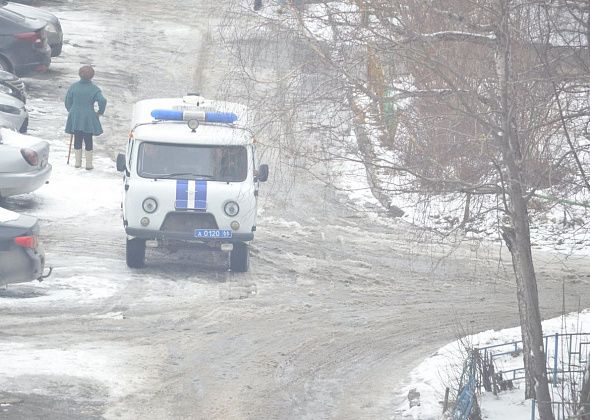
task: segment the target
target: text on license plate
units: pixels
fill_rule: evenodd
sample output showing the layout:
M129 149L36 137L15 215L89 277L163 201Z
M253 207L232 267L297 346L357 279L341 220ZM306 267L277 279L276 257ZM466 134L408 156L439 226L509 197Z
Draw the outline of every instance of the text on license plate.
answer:
M232 237L232 230L224 230L202 229L196 229L194 235L197 238L217 238L224 239Z

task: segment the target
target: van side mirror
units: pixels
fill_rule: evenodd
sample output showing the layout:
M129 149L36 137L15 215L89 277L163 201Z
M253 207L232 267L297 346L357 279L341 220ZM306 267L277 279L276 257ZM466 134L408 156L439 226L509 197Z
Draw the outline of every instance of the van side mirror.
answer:
M266 182L268 178L269 172L269 168L267 164L261 164L258 169L258 172L257 181L264 182Z
M116 165L117 171L121 172L125 171L126 167L125 155L120 153L117 156L116 161Z

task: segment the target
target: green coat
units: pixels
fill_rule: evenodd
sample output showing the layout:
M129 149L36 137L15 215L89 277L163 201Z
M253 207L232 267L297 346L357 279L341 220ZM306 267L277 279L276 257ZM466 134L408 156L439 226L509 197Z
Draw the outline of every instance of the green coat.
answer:
M79 131L95 135L99 135L104 133L95 108L95 103L98 103L98 113L102 115L105 110L107 102L99 88L90 81L82 79L74 84L68 89L65 99L65 106L69 113L68 115L65 132L69 134Z

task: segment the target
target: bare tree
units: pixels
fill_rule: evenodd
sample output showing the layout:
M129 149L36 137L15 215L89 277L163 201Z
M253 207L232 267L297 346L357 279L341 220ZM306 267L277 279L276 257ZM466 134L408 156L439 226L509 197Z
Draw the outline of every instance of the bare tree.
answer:
M540 189L554 197L565 197L589 186L583 167L588 163L588 40L590 32L590 0L527 1L507 0L407 0L400 3L382 0L355 0L348 2L315 2L306 8L283 7L280 14L269 13L257 20L257 33L273 34L268 39L282 48L276 79L256 76L255 63L243 67L243 74L275 87L251 99L257 108L269 110L261 120L288 121L288 135L308 140L303 144L291 141L284 144L297 147L293 155L306 154L300 164L313 172L318 163L346 159L364 163L371 190L385 208L396 210L392 198L397 194L412 194L412 198L446 194L465 201L464 223L490 212L498 213L499 231L510 252L516 283L526 371L526 398L537 398L541 419L553 419L546 372L536 275L531 249L529 205ZM241 57L249 56L242 39L235 53ZM345 134L352 129L355 143Z

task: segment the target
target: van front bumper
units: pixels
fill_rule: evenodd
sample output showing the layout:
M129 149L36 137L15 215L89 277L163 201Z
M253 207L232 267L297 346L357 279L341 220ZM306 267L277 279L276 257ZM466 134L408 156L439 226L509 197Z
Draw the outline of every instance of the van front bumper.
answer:
M255 234L251 233L232 233L232 238L196 238L193 233L179 232L173 232L154 230L131 228L125 228L127 235L137 238L149 240L170 240L192 242L199 242L204 243L211 242L230 243L245 242L253 240Z

